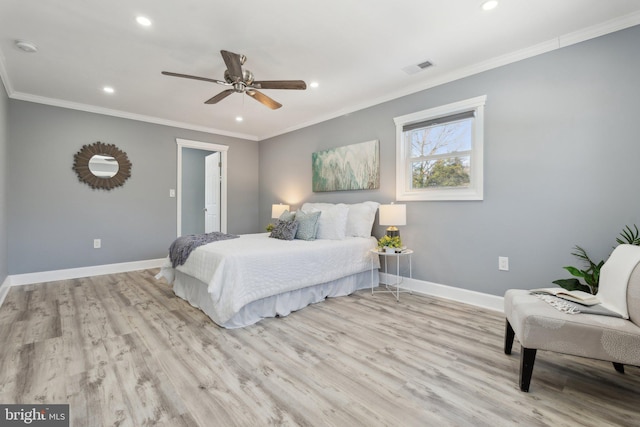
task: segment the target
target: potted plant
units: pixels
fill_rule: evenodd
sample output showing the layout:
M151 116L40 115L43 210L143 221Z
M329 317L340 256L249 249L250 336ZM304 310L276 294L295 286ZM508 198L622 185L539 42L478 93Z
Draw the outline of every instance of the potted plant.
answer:
M576 290L580 290L588 293L597 294L599 286L600 271L605 262L604 260L597 263L591 260L584 249L576 245L572 254L584 263L583 269L571 266L562 267L574 276L574 278L556 280L551 282L569 291ZM623 244L640 245L640 232L634 223L633 229L627 225L620 234L620 237L616 238L616 243ZM583 284L580 279L584 280Z
M394 253L398 251L402 248L402 244L400 236L390 236L386 235L379 239L378 243L378 247L380 251L384 251L390 253Z

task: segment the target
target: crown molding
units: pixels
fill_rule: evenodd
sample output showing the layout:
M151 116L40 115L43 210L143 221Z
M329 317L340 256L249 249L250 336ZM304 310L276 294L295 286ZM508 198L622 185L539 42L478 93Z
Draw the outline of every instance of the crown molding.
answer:
M33 95L14 91L7 72L4 57L0 54L0 76L9 98L82 111L191 130L254 141L260 141L295 131L386 102L499 67L595 38L640 24L640 12L635 12L599 24L566 34L550 40L516 51L449 72L437 78L406 87L401 90L323 115L309 121L286 128L272 134L260 135L253 135L237 133L188 123L175 121L123 111L103 108L90 105Z
M144 115L90 105L52 98L45 97L18 92L13 92L8 96L12 99L20 100L64 108L99 114L167 126L203 132L254 141L259 141L258 137L254 135L245 134L230 132L218 129L188 123L169 120L151 116Z
M566 34L558 37L559 47L564 47L602 36L628 28L638 25L640 25L640 11L620 17L589 27Z
M0 79L2 82L4 86L6 92L9 97L10 97L13 92L12 86L11 86L8 74L6 70L6 66L5 65L6 61L0 50Z
M280 132L260 137L259 140L267 139L317 124L396 99L438 86L483 72L566 47L611 33L635 26L640 24L640 12L636 12L570 33L558 37L526 48L499 56L462 68L454 70L439 77L410 86L384 96L377 98L333 112L308 122L293 126L285 129Z

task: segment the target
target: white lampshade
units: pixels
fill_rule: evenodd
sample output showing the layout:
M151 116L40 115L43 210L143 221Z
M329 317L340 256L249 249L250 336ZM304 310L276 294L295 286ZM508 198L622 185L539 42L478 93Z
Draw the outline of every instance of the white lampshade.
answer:
M272 207L272 218L279 218L282 214L284 212L290 209L290 206L285 204L273 204Z
M406 225L406 204L389 204L385 205L379 205L379 221L380 225L395 226L402 226Z

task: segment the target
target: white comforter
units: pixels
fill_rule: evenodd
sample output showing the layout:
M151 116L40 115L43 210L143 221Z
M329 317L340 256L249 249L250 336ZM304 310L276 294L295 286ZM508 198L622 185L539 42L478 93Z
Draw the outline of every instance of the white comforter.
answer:
M215 242L199 247L192 252L184 265L176 267L178 270L208 284L208 291L215 305L218 318L213 320L222 325L248 303L270 296L327 282L370 269L373 261L374 268L379 268L379 258L369 251L376 247L377 242L374 237L365 238L349 237L343 240L317 240L313 241L295 240L287 241L269 238L267 233L242 235L237 239ZM168 259L160 274L172 284L174 274Z

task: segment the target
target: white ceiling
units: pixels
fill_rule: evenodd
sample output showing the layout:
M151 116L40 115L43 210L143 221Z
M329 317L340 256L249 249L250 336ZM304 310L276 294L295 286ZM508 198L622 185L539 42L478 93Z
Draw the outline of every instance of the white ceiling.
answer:
M497 8L487 13L481 9L482 0L246 0L239 2L212 0L0 0L0 75L11 98L43 103L258 140L315 123L455 79L640 23L640 0L501 0ZM269 90L262 91L285 106L272 111L244 94L233 94L216 105L204 105L204 101L227 88L213 83L162 76L163 70L223 80L224 64L219 52L223 48L249 57L245 65L260 80L300 79L319 82L320 87L303 91ZM26 40L38 46L38 53L25 53L14 46L15 40ZM402 69L429 60L435 65L411 76ZM154 24L144 29L134 21L137 15L147 16ZM115 93L107 96L101 89L106 85L114 87ZM242 124L235 121L237 114L244 117Z

